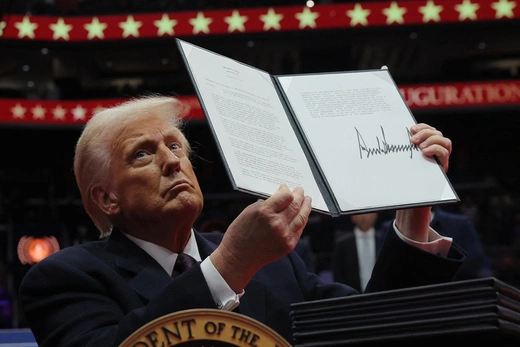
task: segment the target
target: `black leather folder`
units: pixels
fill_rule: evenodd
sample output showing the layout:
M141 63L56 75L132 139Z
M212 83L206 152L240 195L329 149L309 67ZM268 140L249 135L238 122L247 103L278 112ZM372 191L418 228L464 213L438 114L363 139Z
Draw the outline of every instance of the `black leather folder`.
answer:
M445 343L452 344L456 342L470 343L493 342L494 346L520 346L520 290L495 278L490 278L453 282L331 299L292 304L293 334L295 345L299 347L323 346L385 346L390 344L432 346L438 347Z
M429 308L409 309L381 312L377 313L348 315L301 320L293 322L293 330L295 333L300 332L307 332L313 330L336 329L361 327L370 326L382 326L396 322L403 323L408 322L413 323L420 320L437 319L443 319L463 317L469 317L486 314L495 314L502 319L515 323L520 324L520 313L492 302L485 303L465 303L454 305L446 305Z
M312 315L316 316L320 313L327 315L337 312L351 312L359 309L365 312L369 310L380 311L384 308L387 309L393 305L397 307L403 307L404 304L414 306L420 305L427 300L432 300L424 305L433 305L433 303L447 302L451 301L456 302L470 300L477 298L496 298L497 301L505 298L510 299L512 305L520 301L520 290L493 277L486 278L460 281L424 286L408 288L356 295L345 297L320 300L292 304L292 316L299 319L308 315Z

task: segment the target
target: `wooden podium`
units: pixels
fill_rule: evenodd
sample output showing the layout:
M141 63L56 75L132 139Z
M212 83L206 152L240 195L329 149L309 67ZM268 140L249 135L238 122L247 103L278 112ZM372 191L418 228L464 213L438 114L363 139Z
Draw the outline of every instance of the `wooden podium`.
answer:
M211 347L250 347L254 346L279 347L289 347L293 346L271 328L249 317L233 312L214 309L190 309L168 314L148 323L136 331L124 341L119 347L153 347L158 346Z
M466 345L487 343L496 347L520 347L520 290L494 278L486 278L380 292L333 299L302 303L292 304L293 334L296 347L314 347L341 346L360 347L405 346L438 347L459 344Z

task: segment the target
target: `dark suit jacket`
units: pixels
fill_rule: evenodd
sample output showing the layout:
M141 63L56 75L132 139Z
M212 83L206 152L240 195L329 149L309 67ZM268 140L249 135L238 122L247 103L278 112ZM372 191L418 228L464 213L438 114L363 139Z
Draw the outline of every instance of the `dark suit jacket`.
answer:
M430 224L432 228L441 235L453 238L456 243L466 251L467 255L465 260L455 278L455 280L465 280L489 276L491 269L490 265L478 232L469 218L463 214L458 214L446 211L438 207L434 207L433 211L435 212L434 217ZM382 224L382 228L387 228L392 221L387 221Z
M304 238L300 238L295 248L296 253L300 256L304 262L308 271L313 273L316 271L315 266L314 251L313 253L312 246L309 240Z
M358 253L356 243L356 238L353 231L342 236L336 241L332 255L332 268L334 281L346 284L361 292L361 281L359 267ZM384 232L376 229L375 236L376 255L378 254L383 242Z
M197 308L214 308L216 306L198 263L173 280L156 261L119 231L115 230L109 238L66 248L34 265L24 277L19 290L19 295L23 313L40 347L77 346L118 346L123 340L140 327L157 318L176 311ZM355 289L341 284L327 284L316 275L306 271L305 265L295 251L277 261L261 268L247 286L237 311L270 326L291 343L292 337L291 303L343 296L355 294ZM387 233L388 237L380 252L381 261L376 264L369 290L377 291L449 281L457 271L465 252L455 244L449 258L443 258L420 250L404 243L393 233ZM203 260L218 246L206 238L222 236L216 234L206 235L195 232L196 240Z

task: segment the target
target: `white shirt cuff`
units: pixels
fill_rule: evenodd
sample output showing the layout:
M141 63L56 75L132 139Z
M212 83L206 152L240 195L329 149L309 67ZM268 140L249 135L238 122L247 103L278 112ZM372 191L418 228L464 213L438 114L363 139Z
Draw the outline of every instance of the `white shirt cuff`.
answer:
M211 261L210 257L208 257L203 261L201 263L201 270L204 277L205 278L217 307L217 308L222 310L231 311L239 305L239 301L244 292L237 294L232 290L224 279L220 274Z
M428 240L427 242L419 242L408 238L401 233L397 228L394 219L393 227L397 235L404 241L416 247L431 253L446 257L452 244L453 238L439 235L435 230L429 227Z

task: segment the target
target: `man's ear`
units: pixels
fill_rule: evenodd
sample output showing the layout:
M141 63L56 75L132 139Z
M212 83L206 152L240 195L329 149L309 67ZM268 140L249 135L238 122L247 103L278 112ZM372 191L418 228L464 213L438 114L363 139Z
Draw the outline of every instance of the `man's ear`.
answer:
M109 216L113 215L118 214L120 210L117 197L111 192L107 190L101 186L97 185L91 188L90 193L91 198L99 207L102 210Z

